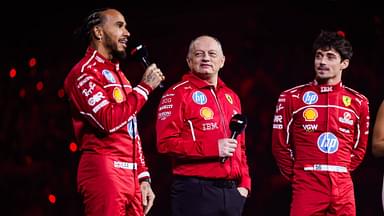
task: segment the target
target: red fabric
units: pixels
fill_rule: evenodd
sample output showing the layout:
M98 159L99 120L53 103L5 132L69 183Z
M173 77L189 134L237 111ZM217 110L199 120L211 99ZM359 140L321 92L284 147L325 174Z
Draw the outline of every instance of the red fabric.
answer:
M83 196L92 196L92 191L96 192L95 196L101 195L96 199L103 200L103 202L113 203L115 198L115 193L129 194L128 188L134 188L133 182L139 179L149 178L149 174L142 151L141 142L137 129L137 125L136 116L146 102L148 94L153 90L146 85L139 85L133 88L128 80L120 69L117 61L112 62L106 59L92 48L88 48L85 55L72 69L65 79L64 87L69 99L72 110L72 120L76 141L80 144L80 151L95 154L101 157L84 157L84 152L81 159L83 164L98 164L93 171L82 172L83 168L80 163L78 174L80 179L89 179L87 183L83 185L81 191ZM110 163L103 166L99 165L107 161L101 156L112 157L119 157L118 161L107 160ZM137 167L137 171L129 170L124 167L129 163ZM93 205L93 201L89 202L85 199L85 204L91 203L91 206L86 206L86 208L93 208L92 212L99 208ZM121 179L126 185L122 187L122 183L114 179ZM121 215L107 213L104 215ZM113 176L109 176L109 172L113 173ZM110 187L115 190L109 190ZM83 180L80 184L84 184Z
M233 157L229 157L225 163L220 163L218 148L218 139L230 137L229 121L234 114L241 113L241 105L238 96L231 90L219 79L216 90L204 81L189 73L184 75L182 81L169 88L164 94L161 100L158 108L156 129L157 133L157 147L159 152L173 156L173 173L179 175L213 178L236 179L240 181L240 186L245 187L250 190L251 184L245 150L245 136L244 132L237 137L238 145Z
M113 166L115 161L124 161L124 158L116 156L108 156L89 153L84 153L79 163L78 176L78 189L82 195L85 206L85 215L90 216L123 216L134 215L140 216L144 215L142 205L141 191L140 190L137 178L134 178L133 170L127 169L117 169Z
M355 91L344 86L340 83L334 86L322 85L317 85L315 81L311 83L293 88L282 92L278 100L273 124L272 143L272 150L282 174L293 183L293 207L304 208L303 202L309 205L316 205L316 201L311 202L308 196L313 196L319 202L334 202L330 198L334 190L342 191L352 184L349 172L355 169L363 160L367 146L369 127L369 104L367 98ZM318 170L304 171L304 167L312 167L318 164L345 167L348 171L344 173ZM337 196L334 203L343 199ZM316 196L320 191L324 196ZM332 184L328 184L331 178ZM349 200L345 205L353 201ZM347 197L351 198L350 193Z

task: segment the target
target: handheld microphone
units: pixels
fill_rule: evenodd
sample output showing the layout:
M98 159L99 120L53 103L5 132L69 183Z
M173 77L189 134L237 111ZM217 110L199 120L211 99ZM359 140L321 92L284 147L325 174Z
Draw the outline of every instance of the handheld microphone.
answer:
M133 47L129 52L131 57L132 55L133 59L138 60L146 67L147 67L151 64L150 63L148 59L148 52L145 46L141 44L138 43L133 46Z
M131 57L136 60L139 61L147 68L151 63L148 59L148 51L146 47L144 45L133 39L131 39L127 42L129 43L128 48L130 49L129 52ZM163 84L161 82L158 87L163 88Z
M235 114L231 119L229 125L230 129L232 132L231 137L232 139L236 139L239 134L244 130L247 124L247 119L245 115L239 114ZM221 163L224 163L227 159L229 157L225 157L221 158Z

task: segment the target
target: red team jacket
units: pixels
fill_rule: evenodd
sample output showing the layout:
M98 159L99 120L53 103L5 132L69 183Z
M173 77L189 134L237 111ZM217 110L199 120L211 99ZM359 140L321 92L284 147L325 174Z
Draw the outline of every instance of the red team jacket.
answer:
M184 75L182 81L169 88L163 95L158 108L157 121L157 147L159 152L168 154L174 156L173 165L173 174L186 176L190 176L210 178L234 179L239 181L239 186L244 187L250 190L251 184L248 168L245 150L245 137L244 132L237 137L238 145L233 157L231 157L224 163L219 163L218 139L230 137L229 121L234 114L241 113L241 105L238 96L231 90L219 79L216 90L211 86L191 73Z
M119 63L109 61L102 56L94 49L89 47L84 58L77 64L72 69L65 81L64 86L69 98L72 102L73 115L72 119L75 136L80 145L81 151L91 152L104 155L125 157L131 164L134 157L137 165L139 179L149 177L142 150L140 138L137 130L136 115L146 102L148 94L152 91L151 87L143 83L133 88L119 67ZM122 164L116 164L113 166L123 168L129 163L119 162ZM134 150L133 140L135 139L136 146Z
M294 169L307 170L317 170L341 172L348 172L353 170L360 164L364 157L368 140L369 124L369 107L367 98L361 94L353 90L342 85L342 83L333 86L327 85L318 85L315 81L308 84L295 87L285 91L279 97L273 122L272 150L282 174L290 180Z

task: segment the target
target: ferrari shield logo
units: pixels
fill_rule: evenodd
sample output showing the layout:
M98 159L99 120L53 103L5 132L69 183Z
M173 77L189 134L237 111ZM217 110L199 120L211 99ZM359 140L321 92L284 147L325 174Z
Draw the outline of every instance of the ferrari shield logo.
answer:
M344 96L342 97L344 105L346 106L350 106L351 104L351 98L348 96Z
M229 94L225 94L227 101L231 104L233 104L233 102L232 98Z

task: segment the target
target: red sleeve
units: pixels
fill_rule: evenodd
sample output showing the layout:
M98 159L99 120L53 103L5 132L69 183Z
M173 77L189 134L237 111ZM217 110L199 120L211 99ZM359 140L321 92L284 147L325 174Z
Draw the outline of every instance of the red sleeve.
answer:
M123 88L120 88L120 93L125 99L121 103L117 103L114 98L106 93L104 84L96 74L89 71L85 71L77 77L74 77L66 87L67 92L75 107L78 111L88 119L90 123L105 133L111 133L126 125L128 119L140 110L146 101L148 95L152 89L144 84L142 82L129 93L125 95Z
M241 174L242 172L241 179L239 185L240 187L244 187L248 189L249 192L251 192L251 179L249 174L249 170L246 152L245 137L245 132L239 135L238 140L239 142L240 140L241 152Z
M168 154L182 158L197 159L209 157L218 157L218 146L212 147L212 143L209 143L204 139L197 140L195 135L193 122L184 117L185 113L185 106L184 97L180 92L171 89L164 93L158 108L156 128L157 136L157 148L160 153Z
M145 179L150 179L150 174L148 170L148 167L146 166L144 154L142 150L142 144L140 138L138 138L136 139L137 143L137 153L136 162L138 166L138 177L139 181L141 181Z
M364 158L364 157L366 150L368 140L369 128L369 104L368 100L363 100L361 106L361 111L359 117L358 125L357 125L355 137L356 137L356 143L352 151L351 158L350 170L352 171L357 168Z
M289 142L289 122L292 116L291 109L291 99L288 94L282 93L279 98L276 107L276 111L274 116L272 134L272 152L274 156L278 166L283 176L289 180L291 179L293 172L293 163L294 161L293 152Z

